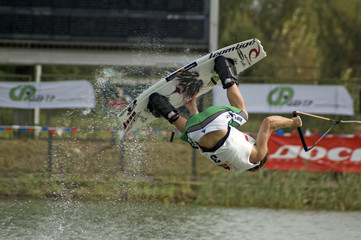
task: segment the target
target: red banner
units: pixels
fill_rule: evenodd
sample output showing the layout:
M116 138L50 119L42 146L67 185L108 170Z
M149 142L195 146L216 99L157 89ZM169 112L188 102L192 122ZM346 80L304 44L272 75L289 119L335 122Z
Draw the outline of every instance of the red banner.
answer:
M286 136L272 135L268 143L269 151L269 157L267 162L265 168L273 170L296 170L319 171L350 172L361 172L361 139L358 134L351 137L344 137L336 135L323 138L313 149L307 152L304 151L299 136L293 133L291 136ZM320 136L310 136L304 138L309 147L318 140Z

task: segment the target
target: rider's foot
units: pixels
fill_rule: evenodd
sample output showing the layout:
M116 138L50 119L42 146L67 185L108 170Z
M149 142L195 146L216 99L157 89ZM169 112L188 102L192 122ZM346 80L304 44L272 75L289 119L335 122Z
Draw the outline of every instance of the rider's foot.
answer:
M225 56L219 56L215 58L215 64L214 69L219 76L222 82L223 88L225 89L230 87L234 84L236 83L236 76L237 74L236 69L234 65L234 61L232 59L224 57Z
M149 102L147 107L154 116L158 118L160 117L164 117L166 119L171 123L175 121L179 118L178 111L174 106L170 104L170 103L166 97L156 92L153 92L149 97Z

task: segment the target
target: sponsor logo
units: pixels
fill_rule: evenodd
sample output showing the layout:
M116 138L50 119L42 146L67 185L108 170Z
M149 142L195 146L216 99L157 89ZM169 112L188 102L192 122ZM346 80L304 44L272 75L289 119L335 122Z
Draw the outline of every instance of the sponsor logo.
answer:
M51 102L55 99L55 95L36 95L37 90L35 86L31 85L20 85L15 87L10 90L9 95L10 99L14 101L20 101L39 102Z
M134 100L133 102L128 105L128 107L127 107L120 112L118 116L118 117L122 117L126 112L128 116L131 114L137 105L137 100Z
M240 62L243 66L244 68L247 64L250 65L251 65L251 63L247 56L243 53L241 49L237 49L237 52L239 56L240 60Z
M36 93L36 89L34 86L30 85L18 85L20 86L15 87L10 90L9 95L10 99L14 101L27 101L31 99L35 94Z
M139 118L140 121L144 123L148 121L148 118L145 117L140 114L142 113L139 113L133 112L127 120L127 121L123 123L123 126L124 130L131 128L132 126L137 120Z
M250 50L249 55L249 60L251 61L252 54L255 53L254 59L255 58L257 58L260 53L260 47L258 43L257 44L258 48L256 49L254 48Z
M347 147L336 147L328 149L320 146L315 146L311 151L305 152L301 146L291 145L283 145L276 150L275 153L269 156L272 159L277 159L288 160L300 158L307 160L316 161L326 159L337 162L342 161L361 162L361 148L352 149Z
M165 78L167 82L171 81L172 80L183 73L184 72L189 70L197 66L197 62L194 62L173 73L167 77Z
M140 115L140 113L136 113L132 120L130 122L128 126L128 129L131 129L134 124L137 120Z
M301 107L299 106L305 107L310 106L313 104L313 100L309 99L293 99L294 95L294 91L293 88L289 87L276 87L270 91L267 97L267 101L270 106L283 106L285 105L290 106L294 106Z
M233 47L227 48L223 50L218 51L210 53L209 58L214 58L218 56L222 55L229 52L243 48L245 48L252 45L256 42L255 39L253 39L245 43L239 43L235 46ZM252 54L254 50L257 53L257 50L256 49L252 49L250 52L249 56L251 56L251 52ZM256 53L256 57L258 56L259 52L258 50L258 54L257 55ZM259 45L258 48L259 49Z
M221 80L220 79L218 75L215 75L211 77L209 82L208 82L207 86L210 87L217 85L217 81Z
M211 155L210 158L218 167L221 167L227 170L230 170L231 165L229 165L227 161L223 163L222 164L222 160L219 160L217 156L215 155Z
M130 115L133 111L137 105L137 100L134 100L129 106L127 109L127 115Z
M136 113L137 112L133 112L127 120L127 121L123 123L123 129L125 130L130 127L131 127L132 123L136 118L135 119Z
M140 121L144 123L148 121L148 118L141 115L138 115L140 116L136 118L139 118Z
M274 106L280 106L284 105L288 103L292 100L294 94L294 90L290 87L275 87L268 95L267 100L269 105Z

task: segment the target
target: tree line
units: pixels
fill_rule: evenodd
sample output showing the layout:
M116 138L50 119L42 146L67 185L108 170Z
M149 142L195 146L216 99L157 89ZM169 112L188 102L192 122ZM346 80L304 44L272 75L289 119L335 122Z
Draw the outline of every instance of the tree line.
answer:
M271 77L333 78L349 79L361 76L361 57L359 53L358 44L361 39L361 0L329 0L325 1L301 0L220 0L219 48L233 43L255 37L261 40L268 56L264 67L257 68L257 75L265 75ZM284 68L291 67L296 71L279 71L280 67Z

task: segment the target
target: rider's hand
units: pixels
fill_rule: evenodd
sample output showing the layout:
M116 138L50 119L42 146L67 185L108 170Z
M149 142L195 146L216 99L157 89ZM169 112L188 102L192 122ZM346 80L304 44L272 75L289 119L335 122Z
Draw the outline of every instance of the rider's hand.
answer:
M185 103L185 107L186 107L190 114L191 115L197 114L198 112L197 104L196 99L197 101L197 97L195 94L192 98Z

